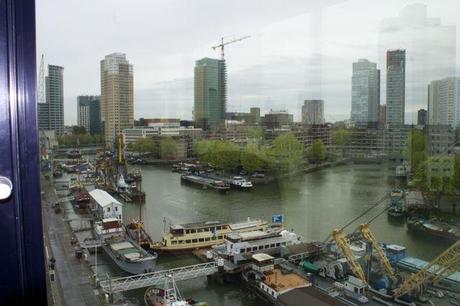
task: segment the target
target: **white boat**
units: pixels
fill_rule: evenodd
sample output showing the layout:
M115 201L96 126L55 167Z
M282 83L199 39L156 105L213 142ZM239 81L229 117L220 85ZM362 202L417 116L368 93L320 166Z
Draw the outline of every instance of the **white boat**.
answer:
M252 182L247 180L244 178L240 176L234 176L231 182L232 186L241 189L249 189L253 187L253 186Z

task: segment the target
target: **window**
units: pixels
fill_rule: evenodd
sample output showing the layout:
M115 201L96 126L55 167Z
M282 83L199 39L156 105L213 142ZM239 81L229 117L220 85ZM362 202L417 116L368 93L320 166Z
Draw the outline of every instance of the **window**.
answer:
M37 53L32 62L38 61L37 66L5 83L15 85L24 75L37 85L39 101L33 101L30 111L40 126L38 156L28 157L38 161L43 177L43 203L53 203L57 180L69 185L87 184L95 215L119 218L129 230L131 219L143 219L145 232L156 242L165 236L171 250L194 250L208 245L213 256L217 253L246 267L253 264L250 253L270 253L298 241L306 244L327 239L335 228L342 228L345 236L352 235L361 223L368 224L385 248L393 244L407 247L406 253L432 260L448 247L410 222L421 219L426 227L441 215L448 222L459 219L453 212L460 199L453 188L460 174L460 99L458 95L460 80L460 15L460 1L446 0L400 1L375 1L353 0L267 2L245 1L235 10L233 1L139 1L72 1L37 1ZM59 215L44 205L45 242L51 241L55 220L81 218L94 212L65 203ZM207 296L211 305L217 305L230 295L235 306L245 303L234 286L225 286L209 294L197 283L197 297ZM422 216L405 206L407 199L419 195L427 207ZM254 239L272 229L272 221L283 226L286 236ZM177 256L165 259L165 268L186 266L194 263ZM7 49L8 53L0 53L0 72L7 67L18 67L18 63L5 63L3 54L25 56L26 52ZM4 135L2 149L9 152L29 152L29 148L10 149L14 135ZM0 131L4 132L14 125L2 126L3 116L21 111L15 106L0 109ZM47 245L50 254L68 254L55 242ZM25 169L20 162L10 163L14 179ZM96 205L92 186L96 186L106 206ZM103 270L115 278L123 275L110 264ZM317 258L321 263L336 255L328 250ZM75 192L64 188L61 199L80 196ZM0 8L0 24L6 20L9 27L17 19L4 19ZM72 151L80 151L81 158L67 159ZM278 296L278 291L263 287L271 295ZM14 46L0 42L0 50ZM209 256L208 249L199 251L200 256ZM34 49L31 41L21 45ZM77 168L85 168L80 174L72 172ZM41 81L35 83L35 70ZM239 242L235 228L244 240ZM15 212L30 212L22 207ZM404 207L402 212L393 206Z

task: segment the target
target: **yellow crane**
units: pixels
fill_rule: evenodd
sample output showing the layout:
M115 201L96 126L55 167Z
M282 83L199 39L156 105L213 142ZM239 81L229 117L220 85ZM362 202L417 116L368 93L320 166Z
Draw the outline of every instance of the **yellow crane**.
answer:
M227 41L224 42L224 37L221 38L221 42L218 44L214 46L212 46L213 51L214 50L218 48L220 48L221 52L221 59L224 60L224 46L228 45L229 44L241 41L250 37L249 35L238 38L235 38L231 40Z
M393 297L398 298L407 293L414 292L418 289L421 289L429 283L435 283L450 275L458 270L460 266L460 239L435 259L428 264L422 269L404 281L402 285L393 292Z
M396 281L396 275L394 270L384 252L380 244L370 229L369 224L361 224L359 228L360 231L363 237L371 244L373 249L379 258L380 263L386 271L389 277L394 281Z
M332 233L332 237L335 241L338 247L339 247L346 258L354 274L365 283L367 283L364 271L359 263L356 259L350 248L350 243L343 231L339 229L335 229Z

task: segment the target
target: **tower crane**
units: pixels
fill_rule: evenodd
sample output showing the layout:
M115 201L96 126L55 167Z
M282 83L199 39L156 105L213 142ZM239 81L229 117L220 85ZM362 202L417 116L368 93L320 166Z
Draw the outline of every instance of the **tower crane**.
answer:
M365 283L367 283L364 271L359 263L356 259L350 248L350 243L348 239L345 235L341 229L335 229L332 233L332 237L336 242L337 245L345 256L354 274Z
M396 275L394 270L384 252L380 244L372 232L369 227L369 224L361 224L359 228L362 235L372 246L376 253L379 258L380 263L386 271L389 277L394 281L396 281Z
M422 269L416 273L411 275L402 285L393 292L393 297L398 298L407 293L413 292L420 288L422 288L429 283L435 283L450 275L459 269L460 265L460 240L459 240L435 259L428 264Z
M221 42L218 44L214 46L212 46L213 51L214 50L218 48L220 48L221 52L221 59L224 60L224 46L229 44L241 41L250 37L249 35L238 38L235 38L231 40L227 41L224 42L224 37L221 38Z

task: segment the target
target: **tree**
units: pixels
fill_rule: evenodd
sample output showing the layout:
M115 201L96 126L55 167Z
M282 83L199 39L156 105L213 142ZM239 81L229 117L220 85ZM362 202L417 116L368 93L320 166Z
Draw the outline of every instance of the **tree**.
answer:
M251 127L253 128L249 128L248 131L249 138L250 138L254 139L255 143L259 144L262 142L263 136L263 130L259 127Z
M260 148L255 144L247 144L243 152L241 152L241 158L240 158L243 169L250 173L254 173L255 171L260 170L268 166L268 159L265 148Z
M87 132L85 128L86 127L80 126L72 126L72 132L75 136L76 135L86 134Z
M177 151L177 146L175 140L170 137L165 138L161 139L160 144L160 155L161 159L174 159L176 155Z
M421 131L416 129L412 129L406 140L406 142L403 150L403 154L404 158L410 162L411 167L412 171L417 171L417 168L427 160L426 147L426 139L424 133Z
M138 138L131 146L131 147L134 152L141 153L150 153L155 156L158 156L158 151L159 151L157 146L151 138Z
M273 160L278 170L287 171L292 171L299 168L303 161L304 150L303 146L292 133L285 133L278 136L274 139L272 147L270 151L270 156Z
M452 184L455 189L460 189L460 155L456 155L454 158L454 174L452 180Z
M341 148L342 150L342 157L346 155L346 149L351 137L351 131L346 129L338 129L332 133L331 140L333 145L334 145Z
M315 140L310 149L308 153L309 159L313 160L315 163L319 163L323 160L325 159L325 154L326 150L324 144L321 139L316 139L318 140Z
M213 141L211 147L211 162L218 168L226 170L233 170L239 167L240 161L240 150L239 146L232 142L228 141Z

